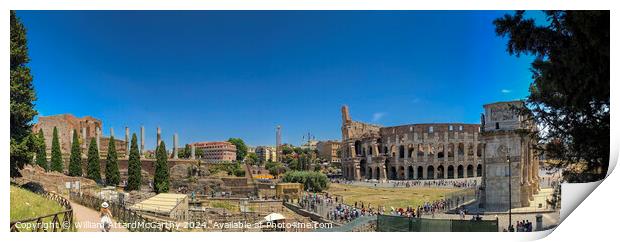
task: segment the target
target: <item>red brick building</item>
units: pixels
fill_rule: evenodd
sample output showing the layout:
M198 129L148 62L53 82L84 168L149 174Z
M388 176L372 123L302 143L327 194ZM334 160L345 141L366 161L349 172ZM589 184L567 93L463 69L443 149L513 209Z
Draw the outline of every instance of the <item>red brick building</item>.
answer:
M201 149L204 153L203 158L208 162L233 161L236 160L236 146L229 142L219 142L198 142L193 144L196 149Z

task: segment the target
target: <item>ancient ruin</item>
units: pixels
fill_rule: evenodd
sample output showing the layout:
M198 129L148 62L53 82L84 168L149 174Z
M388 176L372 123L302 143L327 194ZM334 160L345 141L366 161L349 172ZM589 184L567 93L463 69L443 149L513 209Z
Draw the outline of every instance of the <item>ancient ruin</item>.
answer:
M350 180L376 179L380 181L391 180L424 179L443 179L481 177L483 182L481 189L485 191L482 196L482 203L490 208L508 208L508 158L511 162L512 207L527 206L533 195L539 190L537 173L539 165L537 157L532 148L535 141L527 135L536 128L526 118L518 114L514 107L522 107L523 103L519 101L495 103L484 105L485 111L481 124L449 123L414 124L386 127L351 120L347 105L342 107L342 169L344 178Z

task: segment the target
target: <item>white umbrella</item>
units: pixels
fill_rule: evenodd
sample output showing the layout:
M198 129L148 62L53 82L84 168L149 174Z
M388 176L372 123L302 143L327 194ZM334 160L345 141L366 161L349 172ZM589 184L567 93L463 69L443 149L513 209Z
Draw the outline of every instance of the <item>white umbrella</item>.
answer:
M263 221L266 222L281 220L285 219L286 218L282 215L278 213L272 213L264 217Z

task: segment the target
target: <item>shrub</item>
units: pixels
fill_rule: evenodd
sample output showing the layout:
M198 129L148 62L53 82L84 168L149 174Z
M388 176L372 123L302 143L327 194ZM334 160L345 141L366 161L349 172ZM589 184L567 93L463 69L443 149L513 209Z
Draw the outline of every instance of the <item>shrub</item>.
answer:
M303 184L305 189L312 192L320 192L327 189L328 185L328 179L326 175L320 172L308 171L287 171L283 176L282 181L285 182L299 183Z

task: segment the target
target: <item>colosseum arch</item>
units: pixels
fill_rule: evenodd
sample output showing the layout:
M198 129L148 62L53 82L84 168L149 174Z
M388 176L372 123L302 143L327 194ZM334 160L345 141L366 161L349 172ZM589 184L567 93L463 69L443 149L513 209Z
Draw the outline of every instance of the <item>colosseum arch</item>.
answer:
M373 179L373 169L370 167L368 167L367 175L366 178L369 179Z
M373 154L373 149L372 145L369 145L367 149L368 151L368 155L372 156Z
M477 177L481 177L483 172L482 169L482 164L478 164L476 170L476 175Z
M458 143L458 153L459 157L463 157L464 153L464 144L462 143Z
M425 152L425 149L423 144L418 144L417 151L418 151L417 154L418 157L423 157Z
M392 180L397 180L397 178L396 167L392 166L390 168L389 179Z
M427 174L426 178L429 179L434 179L435 176L434 175L435 171L434 173L434 167L431 165L427 167Z
M437 155L438 159L443 159L445 155L444 150L445 147L444 144L438 144L437 149Z
M405 172L405 168L404 166L400 166L399 168L398 175L398 179L402 179L402 180L406 179Z
M362 156L365 157L366 157L366 147L363 146L362 149Z
M464 178L464 169L463 165L459 165L457 169L458 178Z
M449 158L453 158L454 156L454 145L453 143L449 143L448 146L448 156Z
M408 157L410 157L410 158L414 156L415 154L414 152L415 150L412 144L409 144L408 147Z
M469 164L468 166L467 164L467 176L468 178L473 177L474 177L474 169L473 165Z
M390 156L396 158L397 156L396 157L397 153L397 147L396 145L392 145L390 148Z
M399 158L405 158L405 149L404 145L400 145L399 148Z
M478 143L477 148L477 149L476 153L477 157L482 157L482 151L483 145L482 143Z
M367 162L366 159L362 159L360 162L360 176L362 177L366 177Z
M435 153L435 148L432 144L428 144L428 155L432 158L434 157Z
M447 178L449 179L453 179L454 177L454 167L451 165L449 165L447 171Z
M414 170L413 166L408 166L408 176L407 178L411 180L414 179Z
M418 166L417 170L417 174L416 178L419 179L424 179L423 174L423 172L424 168L422 166Z
M354 146L355 154L356 156L360 156L362 153L361 141L357 140L356 142L355 140Z
M444 167L443 165L439 165L437 168L437 178L440 179L444 179L445 176Z

